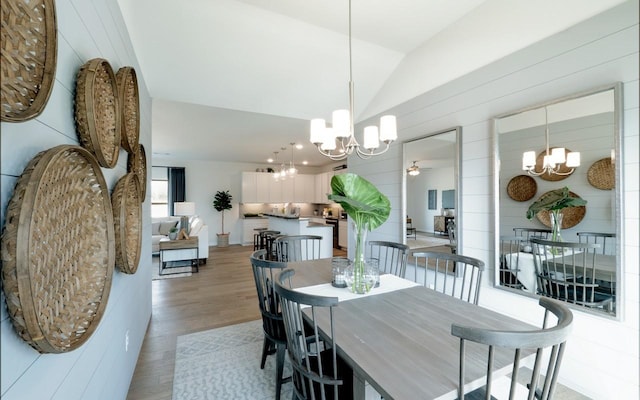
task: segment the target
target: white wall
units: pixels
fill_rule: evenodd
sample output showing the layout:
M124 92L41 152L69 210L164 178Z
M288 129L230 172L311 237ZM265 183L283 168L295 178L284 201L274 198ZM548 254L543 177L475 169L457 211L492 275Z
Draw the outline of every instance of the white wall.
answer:
M143 205L143 232L141 261L136 275L128 275L115 271L105 313L90 339L76 350L63 354L40 354L18 337L9 318L3 293L1 297L0 333L0 396L3 400L44 399L125 399L151 312L151 256L149 204L148 199ZM12 195L14 185L29 160L39 152L60 144L79 144L72 115L76 72L89 59L100 57L107 59L115 71L124 66L132 66L140 72L116 0L57 0L58 46L56 76L52 94L43 113L36 119L21 123L1 123L1 221L3 225L7 204ZM142 76L138 73L141 113L141 141L150 155L151 146L151 102ZM118 178L126 173L127 153L122 149L115 169L102 169L111 191ZM129 332L129 348L125 353L125 333Z
M574 310L574 331L569 341L559 381L595 399L636 399L640 397L639 378L640 311L639 306L639 187L639 125L638 0L633 0L505 58L418 97L389 111L397 116L401 141L408 140L455 126L462 126L462 168L460 172L462 201L458 222L461 235L461 253L485 260L488 266L480 299L481 305L539 325L542 316L535 300L494 288L494 242L492 130L492 117L529 106L618 81L624 85L624 163L623 167L624 191L623 228L625 239L622 256L623 276L622 321L615 321ZM401 144L394 144L386 154L366 161L351 156L348 169L375 183L392 201L392 214L387 223L370 234L370 238L401 241L402 200L401 195L403 171Z

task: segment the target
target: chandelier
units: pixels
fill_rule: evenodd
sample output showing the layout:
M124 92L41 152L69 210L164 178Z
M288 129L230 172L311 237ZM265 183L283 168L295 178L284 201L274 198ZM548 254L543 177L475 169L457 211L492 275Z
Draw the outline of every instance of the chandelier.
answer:
M333 160L344 160L351 154L355 152L360 158L365 159L382 154L388 150L390 145L397 137L396 117L392 115L385 115L380 118L380 129L376 126L368 126L364 128L363 145L359 144L355 137L354 120L354 87L352 73L352 46L351 23L351 0L349 2L349 111L344 109L333 111L331 127L327 127L324 119L312 119L310 125L310 141L316 146L320 153ZM386 145L381 151L377 152L381 141Z
M580 152L567 152L565 148L561 147L550 148L549 141L549 137L548 114L547 107L544 107L545 113L545 131L546 151L543 160L541 171L536 171L536 164L537 160L535 151L527 151L523 153L522 165L522 169L527 171L528 175L539 176L544 174L566 176L572 174L576 167L580 166ZM570 169L565 172L561 172L563 165Z
M411 176L416 176L420 174L420 170L418 166L416 164L417 161L413 161L413 165L408 168L407 169L407 173Z
M293 178L297 175L298 171L294 163L294 152L295 142L290 143L291 147L291 159L288 168L283 160L282 164L280 166L280 170L275 172L273 175L275 181L284 180L288 178ZM276 164L277 162L277 156L278 152L274 152L275 156ZM286 147L280 147L283 152L286 150Z

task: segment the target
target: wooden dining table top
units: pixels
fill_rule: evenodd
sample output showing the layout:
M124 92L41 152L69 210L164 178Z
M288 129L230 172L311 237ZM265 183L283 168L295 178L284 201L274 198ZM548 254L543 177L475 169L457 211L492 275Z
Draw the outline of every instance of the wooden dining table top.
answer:
M340 302L334 309L334 329L338 353L354 369L354 376L369 383L386 399L453 399L457 397L459 366L459 339L451 335L451 324L455 324L501 330L530 330L538 328L526 323L421 286L412 287ZM331 282L331 260L327 259L312 261L290 263L289 267L297 271L291 282L294 288ZM465 393L485 384L488 347L467 342L467 363ZM511 372L514 352L497 348L495 355L494 376ZM315 310L321 329L329 326L329 315L327 310Z

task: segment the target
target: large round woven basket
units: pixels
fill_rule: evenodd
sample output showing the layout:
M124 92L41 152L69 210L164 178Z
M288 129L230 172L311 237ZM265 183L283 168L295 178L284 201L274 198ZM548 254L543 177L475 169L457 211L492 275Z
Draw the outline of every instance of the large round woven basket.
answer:
M56 14L54 0L2 0L2 28L0 32L1 49L0 53L1 89L1 107L0 120L11 122L20 122L36 117L43 111L51 93L55 74L57 55L57 39Z
M537 191L537 184L534 179L530 176L526 175L518 175L510 180L507 186L507 193L510 198L516 201L520 201L520 202L529 200L534 197Z
M587 175L588 181L593 187L604 190L612 190L615 186L615 167L610 157L607 157L594 162L588 170Z
M109 63L103 59L97 58L89 61L82 66L77 75L75 102L75 118L81 145L93 153L102 167L113 168L117 163L121 141L121 113L117 95L118 91L115 76Z
M142 210L140 198L140 192L137 178L134 173L129 173L120 178L116 184L111 197L115 230L116 258L116 266L121 271L128 274L134 274L138 267L140 256L141 237L142 227Z
M586 213L586 206L578 206L574 207L569 207L562 209L561 213L563 214L562 223L561 229L565 229L572 228L582 221ZM553 227L552 226L551 219L551 213L545 210L541 210L536 214L536 218L544 225L549 228ZM572 197L581 198L573 192L569 192ZM541 196L541 197L547 194L547 192Z
M144 202L146 195L147 164L146 159L146 153L143 145L140 143L138 151L133 153L129 153L127 163L127 171L135 173L137 177L140 189L141 194L140 199L141 202Z
M549 181L558 181L563 180L569 177L573 172L569 173L571 171L571 168L568 168L565 164L561 164L558 172L567 174L568 175L549 174L545 173L540 175L539 177L544 180ZM539 172L542 171L543 161L544 163L544 157L546 154L546 150L541 152L538 156L536 160L535 172ZM571 150L565 148L565 157ZM549 149L550 153L553 148L552 148Z
M2 237L2 277L8 310L17 333L33 347L42 353L60 353L76 349L89 338L101 319L110 293L115 257L113 218L107 185L97 161L88 151L78 146L61 145L40 153L31 160L18 180L7 209L5 228Z
M121 135L121 146L129 153L137 152L139 141L140 117L139 108L139 100L138 85L135 70L131 67L124 67L119 69L116 75L119 102L121 109L122 124Z

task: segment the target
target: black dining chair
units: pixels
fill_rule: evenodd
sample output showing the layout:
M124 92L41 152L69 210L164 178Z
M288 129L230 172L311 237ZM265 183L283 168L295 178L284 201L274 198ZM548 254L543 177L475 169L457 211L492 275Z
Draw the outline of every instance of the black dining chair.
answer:
M264 369L267 356L276 353L276 400L280 399L281 388L282 384L291 380L291 378L282 378L285 358L285 353L287 344L285 330L279 301L275 291L276 275L282 270L286 268L286 263L267 260L267 252L265 248L254 252L250 258L256 286L260 311L262 316L264 337L260 368Z
M500 284L503 286L521 290L534 288L526 288L519 278L519 274L521 271L519 266L520 256L525 242L525 238L521 236L500 236Z
M275 289L280 299L287 341L287 349L293 370L294 399L353 399L353 371L343 360L338 357L335 340L334 309L338 304L338 298L312 295L293 290L290 286L291 280L295 273L294 269L286 269L280 273ZM328 323L321 329L318 323L319 317L328 318Z
M405 277L407 258L409 246L400 243L385 241L370 241L368 244L368 258L377 260L380 274L386 273L395 275L402 278Z
M535 238L531 240L533 248L534 262L538 286L537 290L540 295L592 308L601 308L611 312L615 306L615 296L599 289L600 285L597 273L597 261L600 244L550 241Z
M411 255L415 260L415 272L414 281L420 283L424 286L474 304L478 304L482 275L484 268L484 262L480 260L458 254L453 254L438 252L415 252ZM418 271L419 267L425 267L424 278L420 282L418 278Z
M509 399L518 398L524 398L520 392L516 397L516 391L521 388L528 393L527 399L551 400L553 397L567 339L571 333L573 316L570 310L564 305L557 301L541 297L538 304L545 309L542 329L527 331L500 331L452 324L451 333L460 339L460 361L458 391L458 399L492 399L493 390L493 365L495 348L505 348L514 350L513 366L510 379L509 392ZM487 371L487 378L484 386L468 394L464 394L466 359L465 354L466 342L473 342L488 346ZM522 352L527 350L535 350L535 360L530 380L526 388L518 384L518 377ZM545 376L541 379L541 369L543 365L547 368ZM556 325L551 325L551 320L557 320ZM475 359L469 362L478 363ZM550 314L556 316L550 318Z
M275 238L273 245L275 247L276 259L282 262L291 262L320 259L320 254L322 237L315 235L282 235Z

